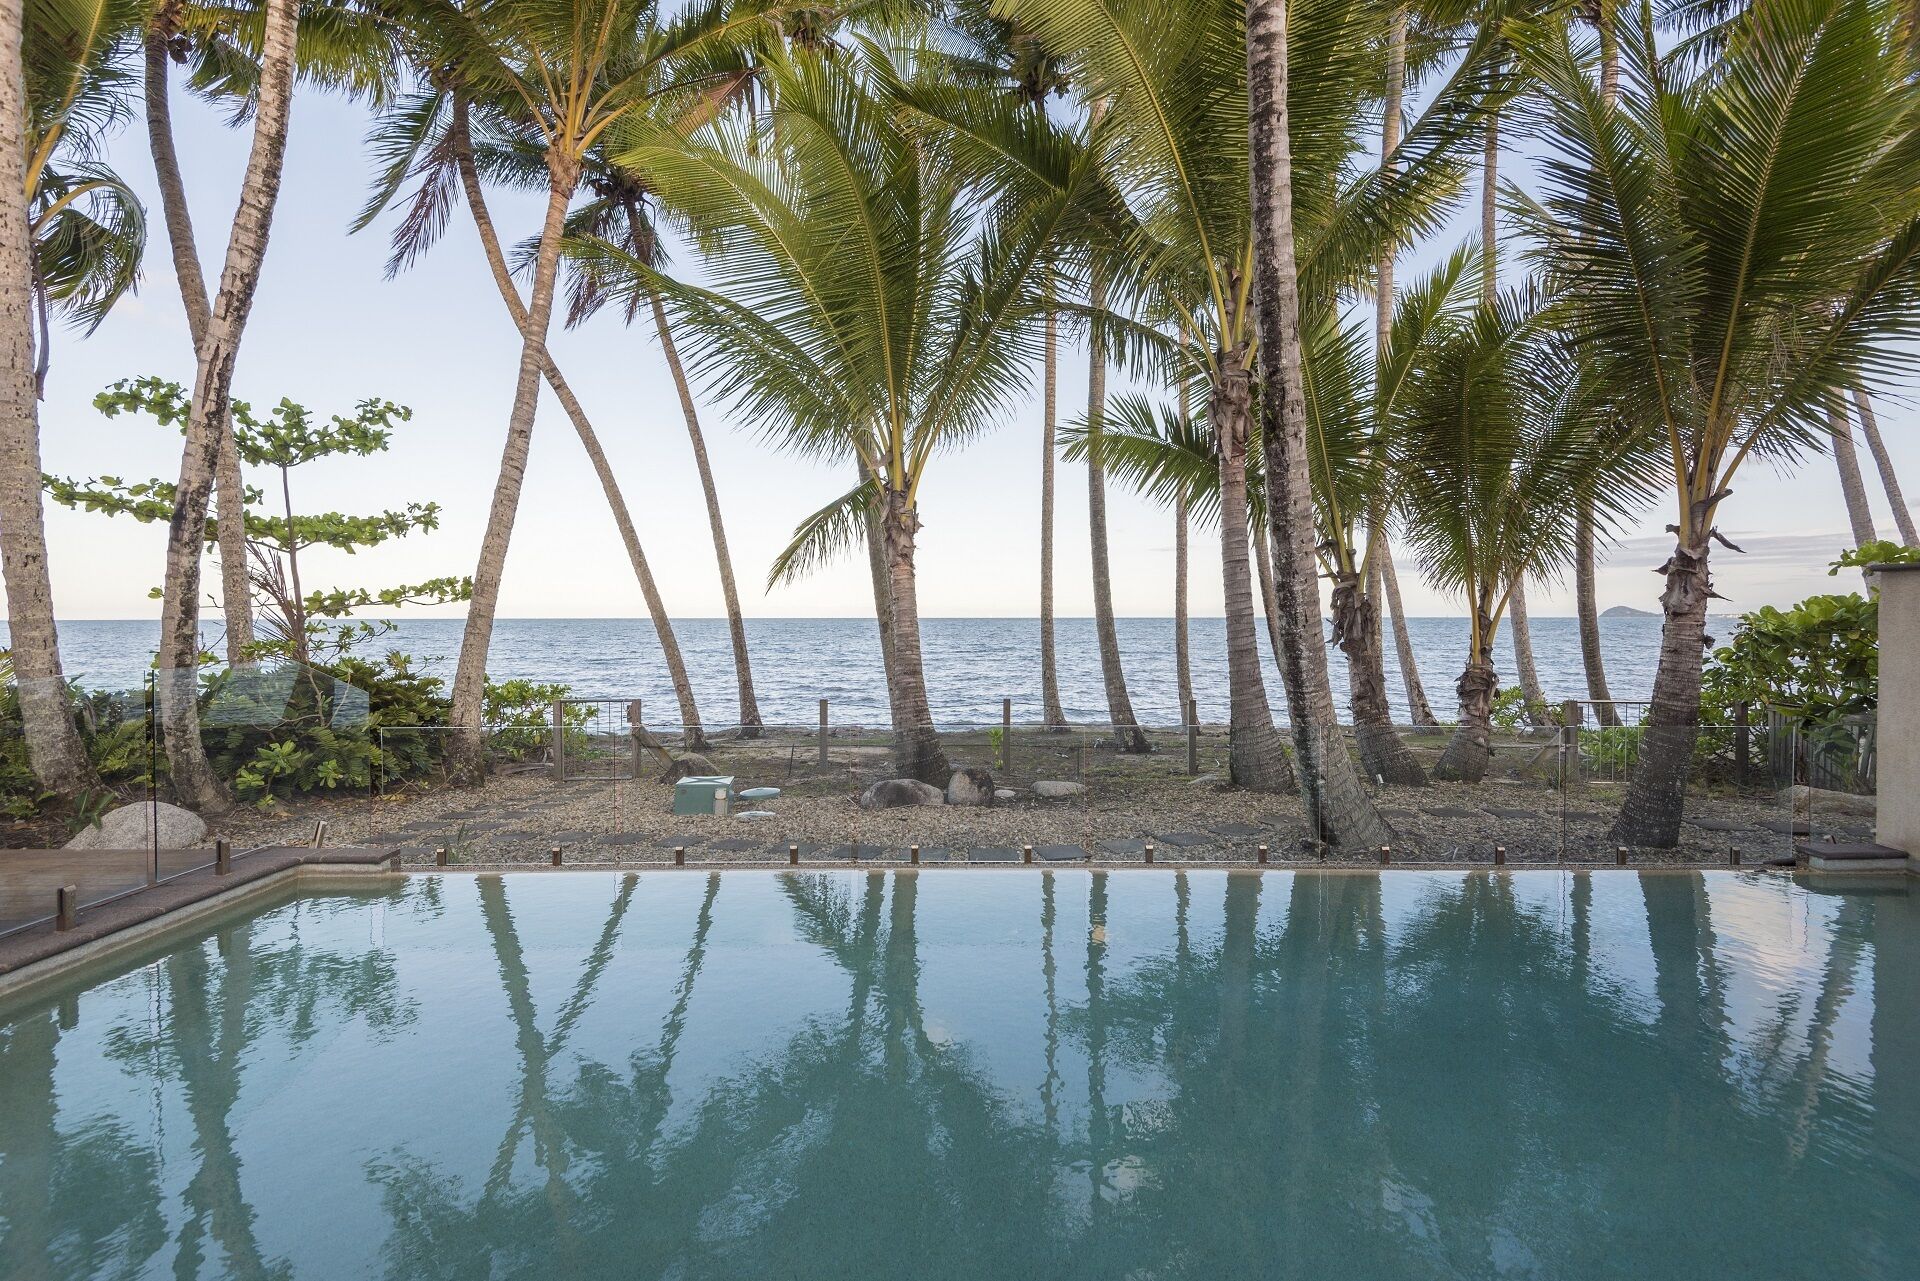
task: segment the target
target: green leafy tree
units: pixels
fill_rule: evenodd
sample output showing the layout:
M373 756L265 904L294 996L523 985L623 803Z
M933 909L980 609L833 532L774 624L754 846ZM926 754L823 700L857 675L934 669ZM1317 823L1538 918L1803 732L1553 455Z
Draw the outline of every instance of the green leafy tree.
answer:
M248 657L277 654L304 663L340 657L391 625L354 617L366 610L464 601L472 591L469 580L447 577L375 590L358 587L304 590L300 565L302 552L321 546L350 554L439 526L438 503L418 503L370 515L296 512L291 477L301 466L331 458L366 458L385 451L397 424L411 419L411 410L383 400L363 400L352 415L319 420L306 408L284 398L263 416L244 401L232 401L232 420L240 458L249 466L270 470L278 483L279 512L269 514L265 492L248 487L244 529L252 567L251 589L265 621L266 638L257 641ZM51 499L64 506L132 518L144 524L171 520L178 496L173 482L157 479L134 483L112 475L78 481L49 475L44 481ZM192 401L183 386L154 376L119 381L96 397L95 406L110 418L127 412L149 415L161 426L184 431ZM210 520L205 542L219 546L217 522Z

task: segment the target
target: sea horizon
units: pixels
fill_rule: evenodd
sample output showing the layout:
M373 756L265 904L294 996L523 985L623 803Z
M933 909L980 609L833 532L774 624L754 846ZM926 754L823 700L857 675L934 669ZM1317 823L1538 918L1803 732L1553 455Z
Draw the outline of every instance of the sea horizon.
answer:
M834 724L885 724L888 714L875 620L870 616L748 616L745 620L758 709L767 724L817 725L819 698L827 698ZM651 724L677 720L677 703L650 620L644 617L513 616L496 619L489 661L490 677L567 685L576 697L642 700ZM923 647L932 711L944 723L995 723L1001 718L1002 699L1012 699L1016 721L1041 721L1037 616L929 616L923 619ZM140 685L158 642L158 619L64 619L59 633L65 674L91 689L126 689ZM1171 616L1117 617L1122 662L1136 719L1147 724L1181 724ZM717 727L738 719L738 693L730 633L725 617L686 616L672 620L703 723ZM1106 723L1108 710L1092 618L1059 615L1055 630L1061 700L1069 722ZM1449 720L1466 645L1467 620L1461 616L1418 616L1407 619L1418 668L1433 712ZM1620 701L1644 700L1650 690L1661 630L1659 615L1614 615L1602 625L1602 641L1612 693ZM464 630L463 616L382 619L393 626L362 647L366 655L406 652L419 670L450 680ZM1550 701L1587 697L1575 618L1536 614L1531 620L1534 653L1543 691ZM1228 712L1224 617L1200 614L1189 619L1194 692L1202 721L1223 722ZM1388 695L1397 719L1411 720L1391 634L1385 646ZM1286 705L1264 624L1259 628L1266 692L1277 715ZM1493 655L1503 688L1516 682L1510 628L1502 627ZM1329 647L1329 665L1336 701L1345 708L1347 676L1341 655ZM217 613L201 620L207 648L217 652L222 631Z

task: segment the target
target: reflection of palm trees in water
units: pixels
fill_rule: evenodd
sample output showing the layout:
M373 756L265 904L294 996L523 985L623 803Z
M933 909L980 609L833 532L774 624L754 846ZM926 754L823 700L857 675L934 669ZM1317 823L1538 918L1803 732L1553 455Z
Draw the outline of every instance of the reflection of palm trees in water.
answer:
M706 879L657 1032L622 1065L569 1053L588 1015L624 976L618 957L638 882L623 880L550 1028L542 1032L530 960L503 881L481 881L478 894L519 1062L512 1115L481 1187L418 1157L375 1167L390 1221L386 1253L393 1276L594 1275L679 1269L688 1275L1120 1275L1127 1270L1255 1275L1277 1266L1323 1273L1580 1272L1603 1247L1620 1271L1657 1264L1766 1274L1852 1195L1832 1145L1915 1133L1916 1094L1902 1057L1920 1048L1906 983L1920 948L1872 929L1877 912L1914 912L1907 899L1840 898L1821 942L1823 967L1730 993L1739 946L1716 937L1705 877L1668 874L1638 877L1657 1013L1616 973L1618 951L1594 947L1599 917L1632 904L1625 878L1572 878L1570 929L1499 876L1403 880L1389 929L1376 876L1174 875L1171 923L1115 914L1108 874L1054 872L1015 882L1022 963L1039 948L1038 1105L1033 1080L1000 1081L925 1004L923 973L956 977L938 922L958 881L874 873L777 877L793 932L837 981L828 1004L721 1074L683 1046L717 921L756 907ZM324 1036L345 1016L399 1027L409 1011L383 961L263 943L243 925L161 964L168 1016L152 1033L131 1017L112 1040L125 1068L179 1085L195 1136L181 1219L169 1236L158 1154L131 1130L55 1123L58 1021L45 1011L0 1028L0 1274L35 1277L18 1262L83 1233L94 1251L58 1273L132 1274L168 1244L191 1273L271 1276L245 1195L233 1109L269 1035ZM1872 941L1907 946L1904 959L1875 950L1874 1110L1842 1081L1847 1001ZM1736 1232L1681 1222L1704 1188L1743 1195L1742 1171L1793 1171L1794 1189ZM1083 995L1055 947L1068 946L1084 875L1087 908ZM1867 1233L1850 1259L1904 1257L1912 1238ZM1074 1053L1085 1055L1086 1129L1070 1119ZM1719 880L1713 895L1766 896L1765 882ZM668 1089L675 1062L696 1062L697 1082Z
M231 1118L246 1072L269 1033L281 1033L295 1052L322 1029L349 1018L386 1031L406 1024L412 1010L400 996L390 957L372 951L347 955L307 944L300 935L306 904L293 904L278 918L287 935L269 934L258 917L237 923L203 941L178 948L148 972L160 1017L126 1021L106 1030L107 1058L160 1092L177 1084L191 1125L194 1168L179 1194L182 1216L169 1238L160 1151L136 1127L88 1111L85 1093L67 1103L76 1113L62 1134L55 1048L64 1022L77 1018L78 1002L64 1015L51 1010L19 1016L0 1029L0 1274L11 1281L58 1276L133 1276L171 1243L175 1275L268 1278L287 1275L287 1264L266 1258L255 1233L256 1213L246 1198ZM80 1063L67 1070L98 1071L99 1064Z

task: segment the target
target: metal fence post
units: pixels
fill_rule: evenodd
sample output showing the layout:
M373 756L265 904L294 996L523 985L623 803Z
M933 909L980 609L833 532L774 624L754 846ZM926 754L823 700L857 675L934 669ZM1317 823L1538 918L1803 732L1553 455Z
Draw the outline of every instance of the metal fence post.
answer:
M828 737L829 699L819 698L818 764L822 769L828 765Z
M1735 734L1734 748L1736 783L1738 787L1744 788L1749 784L1751 762L1750 757L1750 718L1749 703L1742 701L1735 704L1733 711Z
M565 724L565 703L563 699L557 698L552 701L552 753L554 772L557 781L564 782L566 777L564 728Z
M1185 709L1187 762L1186 767L1188 776L1197 776L1199 772L1199 755L1197 713L1197 699L1189 698Z

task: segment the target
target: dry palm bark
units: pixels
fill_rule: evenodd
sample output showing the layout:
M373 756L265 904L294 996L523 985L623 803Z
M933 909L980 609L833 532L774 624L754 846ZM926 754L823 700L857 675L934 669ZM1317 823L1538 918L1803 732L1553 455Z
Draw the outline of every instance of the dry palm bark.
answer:
M574 426L598 477L647 605L676 694L687 748L700 751L706 741L690 680L670 620L618 483L586 413L545 346L543 327L536 358L539 372L551 386ZM497 288L526 345L532 317L513 283L474 163L463 104L456 104L453 147L463 191ZM751 690L743 689L743 718ZM487 627L491 633L491 607ZM519 464L524 468L524 450Z
M748 643L721 508L691 390L670 331L663 303L656 291L647 290L662 352L674 381L690 439L708 513L710 530L728 618L730 638L735 660L740 737L758 738L763 725L752 680Z
M1346 749L1332 699L1321 618L1306 429L1287 112L1287 41L1285 0L1248 0L1246 22L1254 237L1260 320L1260 357L1267 393L1262 399L1265 470L1283 643L1281 666L1293 732L1298 777L1314 837L1351 851L1389 844L1395 836L1366 793Z
M549 189L546 210L537 244L531 302L525 323L519 326L524 341L497 481L473 579L473 587L452 692L452 723L461 728L450 752L456 774L467 782L479 782L485 777L484 710L485 665L498 606L501 582L530 450L532 428L544 364L565 216L578 175L578 162L557 148L548 149Z
M0 390L5 402L0 408L0 575L4 575L14 673L30 764L39 786L69 799L98 782L73 719L59 654L44 528L34 339L33 268L25 195L25 79L21 60L22 0L0 0L0 151L7 157L0 178L6 192L0 210L5 239L0 241Z
M1876 540L1876 533L1863 477L1851 433L1851 424L1844 410L1837 406L1829 412L1828 425L1836 467L1854 546L1859 547Z
M1109 715L1120 751L1146 753L1151 747L1135 719L1122 667L1113 608L1106 512L1105 474L1099 443L1106 396L1106 359L1104 345L1097 332L1089 335L1088 411L1088 498L1095 625ZM1105 304L1105 291L1096 280L1090 305L1096 310Z
M175 274L196 354L210 322L211 305L197 247L172 128L169 93L169 38L178 30L180 0L168 0L158 11L146 36L144 92L149 149L154 163ZM220 424L220 453L215 472L215 496L226 657L231 665L247 662L254 637L247 545L244 523L244 486L229 413Z
M1049 307L1044 317L1042 482L1040 524L1040 652L1043 720L1047 729L1065 729L1065 715L1059 691L1054 612L1054 556L1058 326L1056 313Z
M1854 400L1863 436L1873 456L1887 497L1892 507L1895 524L1903 543L1908 546L1920 546L1920 531L1916 531L1913 513L1906 503L1893 463L1880 434L1870 398L1863 392L1855 391Z
M1381 607L1383 598L1391 615L1397 656L1414 725L1435 724L1420 677L1403 614L1383 523L1376 520L1370 531L1370 543L1364 571L1365 595L1372 619L1364 621L1370 635L1354 640L1348 653L1357 742L1370 771L1386 778L1388 767L1401 777L1394 780L1423 785L1426 778L1391 726L1391 711L1386 702ZM1382 116L1381 169L1391 168L1399 145L1405 77L1406 12L1396 7L1390 22L1385 96ZM1390 242L1383 245L1375 266L1375 341L1377 358L1385 353L1390 343L1394 310L1394 274L1397 246Z
M1274 791L1293 788L1295 782L1268 705L1260 663L1249 559L1247 474L1246 463L1253 417L1251 354L1243 349L1219 353L1211 389L1208 421L1216 436L1219 457L1221 534L1231 734L1228 771L1233 784L1256 790Z
M156 690L161 729L174 791L191 808L220 812L230 804L224 785L212 774L201 741L197 706L201 564L210 495L221 457L237 355L258 282L280 186L292 94L299 0L267 0L252 142L219 285L197 351L197 368L173 515L168 532Z

